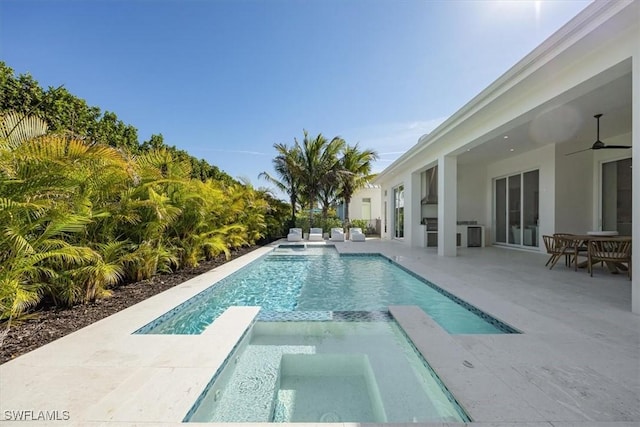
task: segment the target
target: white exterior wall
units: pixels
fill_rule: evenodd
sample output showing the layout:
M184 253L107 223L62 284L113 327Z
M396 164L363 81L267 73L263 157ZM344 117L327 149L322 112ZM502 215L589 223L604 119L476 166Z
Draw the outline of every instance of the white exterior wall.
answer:
M349 211L350 219L365 219L367 220L381 218L382 216L382 192L381 188L361 188L352 197L351 202L349 205ZM362 214L363 198L371 198L371 218L363 218Z
M593 230L593 213L594 195L592 182L594 182L593 153L589 151L568 156L564 154L582 149L585 144L578 146L574 144L558 144L555 151L556 159L556 204L555 231L576 234L584 234L589 230Z
M490 181L487 180L487 169L486 165L459 165L457 178L458 182L457 219L460 221L478 221L478 224L487 226L491 224L491 218L487 214L491 199L487 199L486 195L489 190Z

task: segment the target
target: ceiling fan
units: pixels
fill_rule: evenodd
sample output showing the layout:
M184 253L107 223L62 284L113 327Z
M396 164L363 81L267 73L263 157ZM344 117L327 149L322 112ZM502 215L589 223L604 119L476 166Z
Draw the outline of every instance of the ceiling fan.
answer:
M600 117L604 114L597 114L593 116L597 121L597 136L596 140L591 147L566 154L567 156L590 150L611 149L625 149L632 148L631 146L621 145L607 145L601 141L599 136L600 126Z

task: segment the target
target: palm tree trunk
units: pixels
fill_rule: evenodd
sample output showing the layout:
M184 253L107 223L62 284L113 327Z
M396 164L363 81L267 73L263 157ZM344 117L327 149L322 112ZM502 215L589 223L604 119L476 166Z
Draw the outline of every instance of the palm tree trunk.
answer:
M350 226L349 209L350 199L352 198L348 197L350 198L345 198L344 215L344 225L346 233L346 238L350 240L349 230Z
M296 217L296 211L295 204L296 206L296 201L295 197L293 197L290 199L291 207L291 214L290 227L288 228L292 228L295 227Z

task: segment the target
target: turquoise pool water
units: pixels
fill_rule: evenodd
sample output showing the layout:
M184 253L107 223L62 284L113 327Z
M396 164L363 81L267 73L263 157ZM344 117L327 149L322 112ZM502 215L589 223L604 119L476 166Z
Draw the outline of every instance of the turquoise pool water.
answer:
M262 306L261 316L267 316L271 313L297 312L370 311L384 310L390 305L416 305L420 307L451 334L496 334L517 332L510 327L430 283L415 276L383 256L377 255L340 255L333 247L321 248L288 247L276 250L227 277L141 329L136 333L169 334L199 334L230 306Z
M426 362L415 349L395 322L389 320L366 322L356 321L334 322L257 322L223 368L216 374L187 415L184 421L195 422L468 422L469 418Z

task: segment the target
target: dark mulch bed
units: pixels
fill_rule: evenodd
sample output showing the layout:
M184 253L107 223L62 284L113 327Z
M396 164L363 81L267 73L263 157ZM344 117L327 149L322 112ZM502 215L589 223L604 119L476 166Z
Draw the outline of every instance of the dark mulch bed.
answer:
M227 262L226 257L219 257L210 261L203 262L196 268L181 270L175 273L158 275L150 279L117 287L112 289L113 293L111 297L99 300L93 303L64 309L52 307L43 307L24 320L14 321L10 326L7 334L2 341L1 335L7 328L7 324L0 324L0 364L19 356L102 319L183 282L208 271ZM257 248L249 247L232 252L230 259L237 258Z

